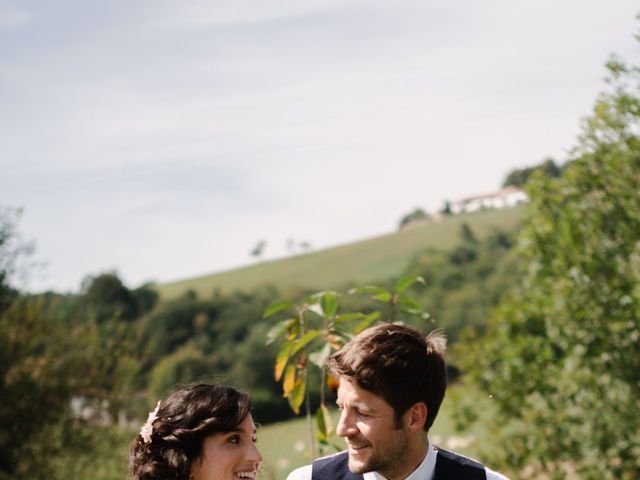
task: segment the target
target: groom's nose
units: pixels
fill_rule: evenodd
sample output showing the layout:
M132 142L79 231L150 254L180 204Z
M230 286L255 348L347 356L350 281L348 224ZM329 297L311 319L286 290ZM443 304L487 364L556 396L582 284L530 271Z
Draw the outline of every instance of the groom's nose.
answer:
M341 437L347 437L357 433L358 430L355 421L354 414L346 408L342 408L340 416L336 430L337 435Z

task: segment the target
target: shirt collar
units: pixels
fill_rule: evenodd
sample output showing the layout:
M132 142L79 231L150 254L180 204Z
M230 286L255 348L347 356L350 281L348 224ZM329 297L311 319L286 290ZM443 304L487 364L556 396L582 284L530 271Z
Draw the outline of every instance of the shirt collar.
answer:
M427 451L423 460L420 464L405 480L433 480L435 469L437 451L429 439L428 442ZM377 472L368 472L363 475L364 480L387 480L384 476Z

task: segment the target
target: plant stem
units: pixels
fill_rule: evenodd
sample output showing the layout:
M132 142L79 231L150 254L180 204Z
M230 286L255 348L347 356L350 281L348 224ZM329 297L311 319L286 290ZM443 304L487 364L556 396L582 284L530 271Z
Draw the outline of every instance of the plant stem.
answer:
M309 375L309 371L308 366L305 366L304 373L305 379L305 383L307 386L305 394L306 414L309 433L309 442L312 460L316 458L315 434L314 430L313 419L311 411L310 398L310 390L308 380Z
M305 388L305 407L309 438L309 444L312 461L316 457L315 436L312 414L311 413L309 380L309 368L307 363L305 363L303 373ZM299 322L300 326L300 336L302 337L306 333L305 322L305 317L306 305L298 309ZM308 358L305 360L308 362Z

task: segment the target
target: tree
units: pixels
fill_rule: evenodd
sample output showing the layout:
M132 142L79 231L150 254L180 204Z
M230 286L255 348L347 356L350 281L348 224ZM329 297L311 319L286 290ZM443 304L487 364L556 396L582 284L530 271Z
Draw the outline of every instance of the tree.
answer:
M158 302L159 298L159 294L154 288L153 284L147 283L131 291L131 293L136 303L138 316L142 315L152 310Z
M442 207L440 211L440 214L445 215L453 215L451 202L449 200L445 200Z
M420 208L416 208L411 212L403 216L400 221L399 226L400 229L412 223L429 219L430 218L426 211Z
M29 264L24 258L32 250L23 246L17 232L17 217L0 210L0 358L0 476L3 480L25 478L37 480L42 479L57 478L52 469L55 455L61 449L68 446L68 439L73 438L80 419L74 417L71 407L71 399L78 398L97 401L108 400L111 406L116 406L135 368L128 351L129 335L125 325L106 321L99 324L72 316L60 315L59 304L65 302L60 295L30 295L19 292L8 283L15 266ZM88 448L86 444L75 447Z
M125 286L115 272L109 272L93 277L87 277L83 282L82 288L84 292L83 297L91 315L94 315L99 322L116 317L125 320L130 321L134 319L138 316L138 301L131 291Z
M477 255L478 255L479 243L477 238L470 226L465 222L461 225L460 235L461 241L448 256L452 264L461 265L471 262L476 259Z
M161 361L154 367L150 374L149 385L150 398L160 398L165 397L170 390L176 385L197 381L202 381L214 371L211 367L211 363L202 352L190 345L188 345L167 356L163 357Z
M552 158L547 158L539 165L528 167L521 169L514 169L508 174L503 183L503 187L512 186L516 186L521 187L527 183L534 173L541 172L549 178L556 178L560 176L562 172L562 169L555 162Z
M536 173L528 189L531 200L528 217L519 242L519 250L526 267L523 279L493 315L487 335L481 342L468 340L464 348L473 350L466 358L466 366L493 397L499 411L497 420L504 438L498 453L504 462L528 474L529 478L640 479L640 417L637 413L640 394L640 192L640 69L613 59L608 64L610 89L600 96L591 115L585 123L571 162L560 177L555 179Z
M265 240L260 240L253 248L250 252L250 255L256 258L258 258L262 256L267 243Z
M28 261L34 249L33 242L27 242L22 239L17 230L17 225L22 214L22 209L11 207L0 207L0 288L7 288L14 275L24 274L28 267Z

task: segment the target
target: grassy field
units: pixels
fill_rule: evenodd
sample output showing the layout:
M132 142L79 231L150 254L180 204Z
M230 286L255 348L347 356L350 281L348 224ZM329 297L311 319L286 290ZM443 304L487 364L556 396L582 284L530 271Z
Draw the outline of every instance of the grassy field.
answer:
M348 282L362 283L373 282L398 276L416 255L429 248L447 248L457 242L462 222L468 223L478 237L482 237L496 228L511 229L522 221L524 210L522 206L506 209L481 211L473 213L444 217L442 221L421 224L393 233L324 250L273 261L264 262L233 270L155 286L163 300L175 298L190 289L205 297L210 296L216 289L223 293L239 290L249 291L260 285L271 284L283 290L291 288L310 289L338 288Z
M479 455L482 445L491 444L486 423L491 421L491 402L489 398L467 387L454 386L448 389L447 395L430 434L431 441L440 446L473 457ZM295 468L310 463L308 433L305 418L298 418L290 421L268 425L261 428L258 434L258 446L264 458L260 480L285 480L288 473ZM469 428L461 432L456 431L454 419L454 398L463 399L473 398L473 403L482 405L482 410L484 417L480 419ZM337 410L334 414L334 427L337 422ZM337 439L336 444L345 445L341 439Z

